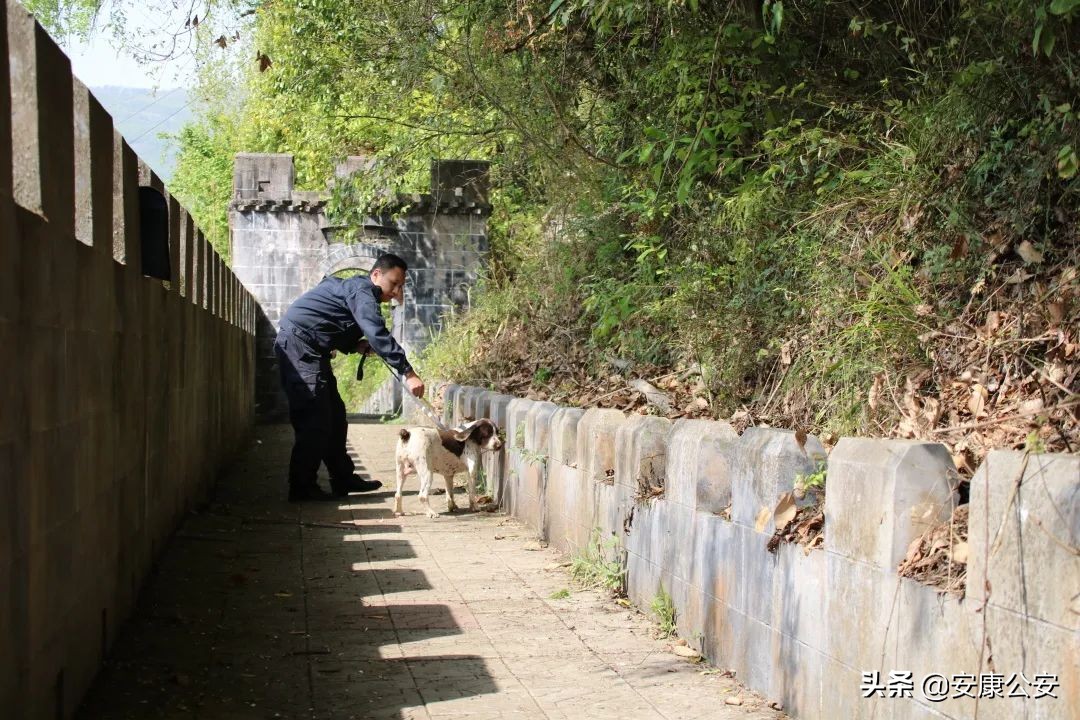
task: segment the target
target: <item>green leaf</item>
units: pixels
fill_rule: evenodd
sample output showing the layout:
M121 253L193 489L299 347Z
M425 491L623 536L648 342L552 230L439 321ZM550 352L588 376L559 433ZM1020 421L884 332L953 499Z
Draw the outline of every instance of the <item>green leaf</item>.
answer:
M1036 27L1033 43L1033 53L1037 55L1041 50L1046 57L1051 57L1056 41L1056 37L1053 25L1040 20Z
M1059 151L1057 155L1057 169L1059 177L1066 180L1074 178L1080 168L1080 159L1077 155L1072 146L1064 146Z
M781 28L783 20L783 3L779 0L772 5L772 34L778 34Z
M1078 8L1080 8L1080 0L1053 0L1049 7L1049 12L1055 15L1065 15L1071 13Z
M1047 57L1051 57L1056 41L1056 36L1052 27L1043 32L1043 41L1041 46L1044 53Z

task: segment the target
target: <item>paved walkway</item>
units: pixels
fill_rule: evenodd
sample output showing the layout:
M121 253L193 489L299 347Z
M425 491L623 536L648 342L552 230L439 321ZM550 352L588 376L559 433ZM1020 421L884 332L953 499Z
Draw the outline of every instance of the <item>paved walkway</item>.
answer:
M558 592L572 587L562 557L537 545L527 528L502 515L462 512L432 520L417 514L399 518L392 515L393 445L399 426L353 423L349 437L364 472L383 481L391 491L351 497L348 503L287 504L281 475L291 443L291 431L284 426L259 427L255 443L220 486L213 506L189 517L168 548L78 716L84 719L446 718L579 718L600 719L773 718L782 716L720 674L672 655L670 641L654 639L650 622L593 591ZM405 510L417 511L415 478L410 479ZM741 707L724 704L733 695L743 699Z

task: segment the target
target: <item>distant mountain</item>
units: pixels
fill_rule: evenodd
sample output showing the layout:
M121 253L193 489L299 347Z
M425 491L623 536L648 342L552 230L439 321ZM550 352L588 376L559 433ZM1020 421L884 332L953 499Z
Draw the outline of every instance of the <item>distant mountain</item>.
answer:
M192 117L191 109L187 106L189 94L182 88L162 89L155 92L149 89L113 86L91 87L94 95L112 116L116 127L140 157L168 184L172 177L175 165L175 152L174 141L159 138L162 133L176 134Z

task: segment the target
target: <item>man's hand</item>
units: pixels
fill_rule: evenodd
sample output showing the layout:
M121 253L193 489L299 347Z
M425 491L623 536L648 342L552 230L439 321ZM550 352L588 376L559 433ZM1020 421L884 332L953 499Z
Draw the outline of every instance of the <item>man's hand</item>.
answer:
M369 342L365 339L361 339L358 343L356 350L357 353L363 354L370 351L370 346Z
M410 372L406 377L406 384L410 393L416 397L421 398L423 397L425 390L425 385L421 378L414 372Z

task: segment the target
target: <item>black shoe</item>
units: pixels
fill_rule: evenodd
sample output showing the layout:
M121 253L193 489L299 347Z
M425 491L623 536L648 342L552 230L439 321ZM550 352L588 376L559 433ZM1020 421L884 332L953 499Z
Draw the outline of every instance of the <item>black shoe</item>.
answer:
M368 492L376 490L382 487L382 482L375 480L368 480L362 479L358 474L354 474L348 478L341 480L331 479L331 487L334 494L340 497L352 493Z
M309 485L289 485L288 502L325 501L330 501L335 500L335 496L325 491L316 484Z

